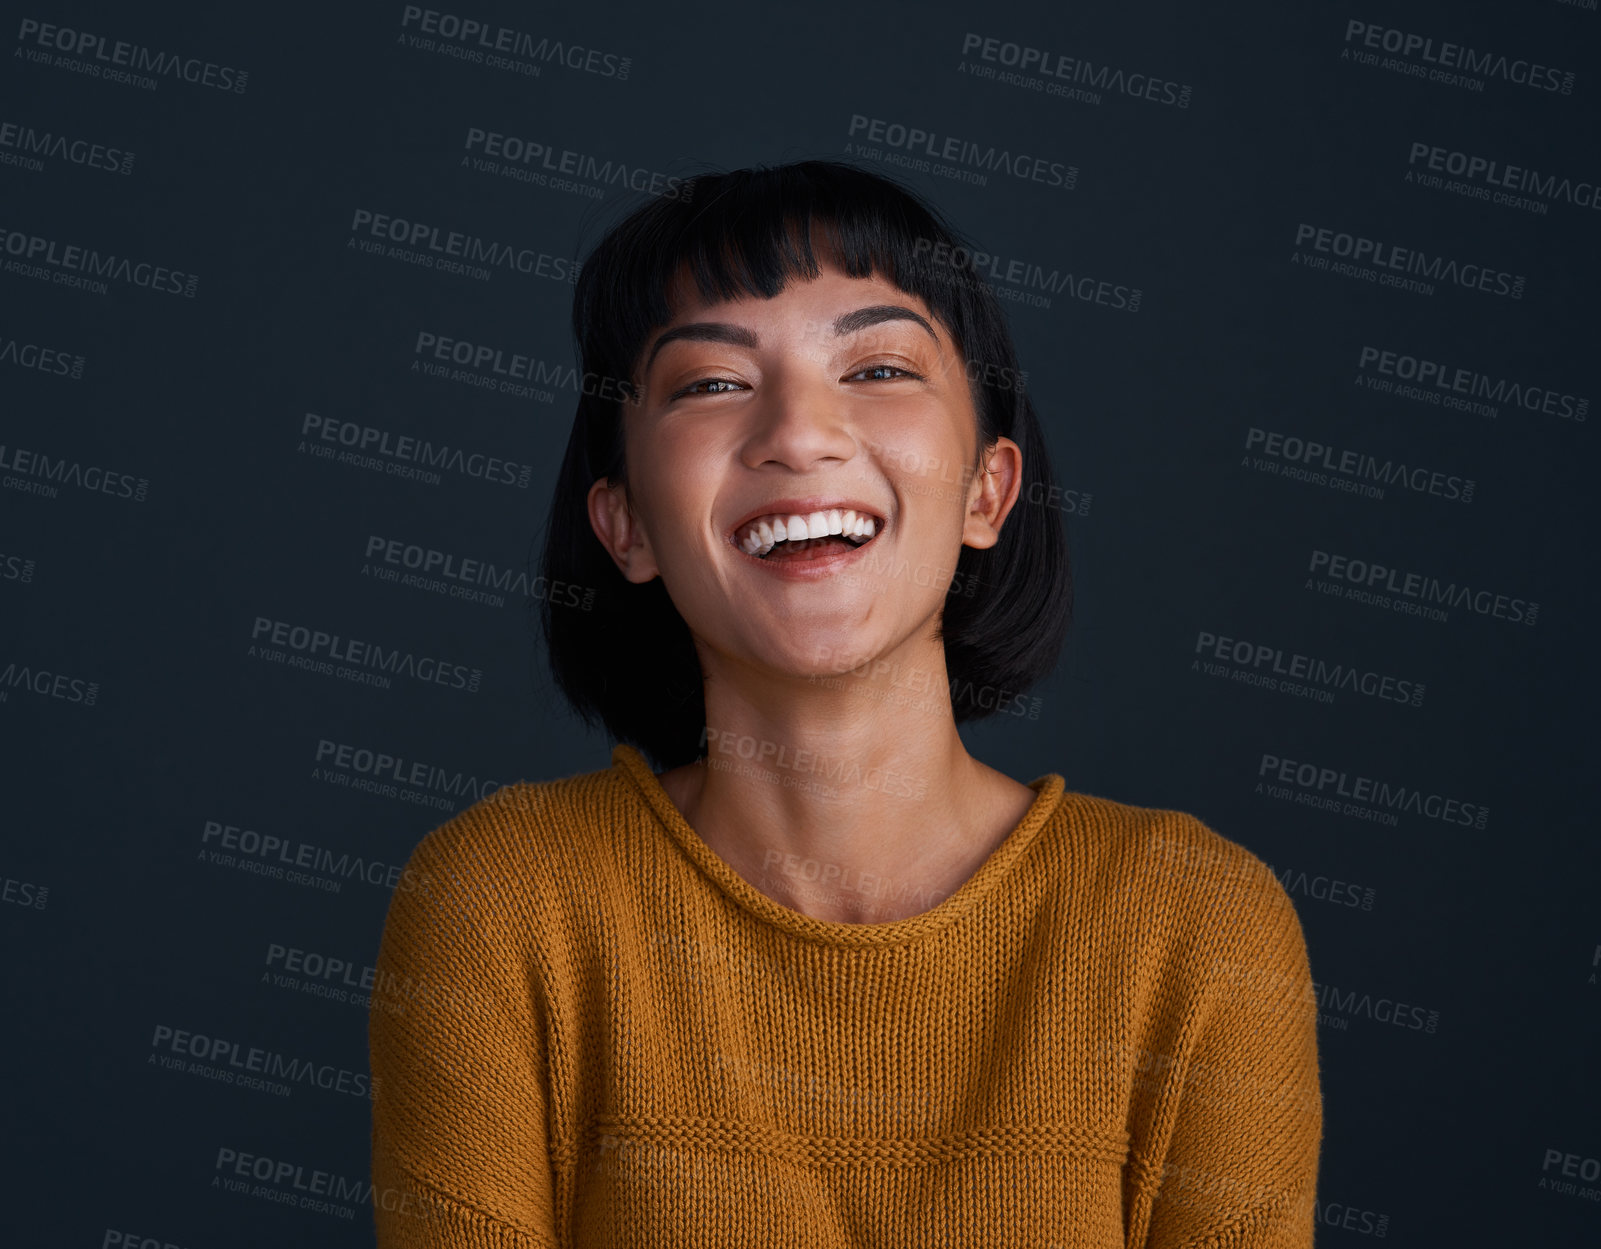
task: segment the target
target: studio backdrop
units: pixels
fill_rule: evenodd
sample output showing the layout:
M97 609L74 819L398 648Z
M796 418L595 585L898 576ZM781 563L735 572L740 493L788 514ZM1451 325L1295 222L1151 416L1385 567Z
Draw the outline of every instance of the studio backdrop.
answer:
M698 172L813 158L844 160L903 181L951 218L1007 311L1061 488L1017 503L1060 512L1075 568L1075 619L1059 670L963 731L973 753L1023 781L1059 771L1073 790L1193 813L1270 864L1298 908L1316 984L1326 1128L1316 1214L1320 1245L1601 1244L1594 591L1601 20L1593 0L1451 3L754 4L130 5L21 0L0 19L0 892L6 980L7 1244L155 1249L372 1244L366 1013L384 915L419 839L496 786L606 768L611 743L570 717L549 680L536 611L590 611L593 591L538 576L545 511L584 377L568 327L577 264L610 224Z

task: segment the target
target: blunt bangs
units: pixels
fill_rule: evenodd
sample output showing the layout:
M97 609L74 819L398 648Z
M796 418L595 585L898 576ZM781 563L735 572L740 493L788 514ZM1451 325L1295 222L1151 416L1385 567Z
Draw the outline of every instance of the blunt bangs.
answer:
M961 548L941 625L954 718L959 723L997 714L1023 714L1025 691L1054 670L1070 622L1072 595L1066 540L1046 448L998 299L972 263L972 250L932 207L891 179L838 161L808 161L699 175L679 183L676 195L654 199L611 228L584 261L575 289L572 318L584 382L548 516L542 565L547 592L535 602L554 681L582 721L638 748L662 771L704 756L705 716L701 672L689 631L659 577L641 586L626 581L590 527L585 497L598 478L627 487L623 408L643 395L639 367L649 338L679 315L673 297L687 275L703 302L775 297L792 281L820 276L819 251L851 277L879 275L929 306L963 355L977 419L978 460L1003 435L1020 445L1023 464L1021 491L992 549Z

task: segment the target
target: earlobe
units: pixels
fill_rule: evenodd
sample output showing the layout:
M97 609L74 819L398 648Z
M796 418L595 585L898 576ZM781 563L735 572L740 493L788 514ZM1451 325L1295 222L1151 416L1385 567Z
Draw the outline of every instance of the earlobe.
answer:
M593 483L587 497L588 512L593 531L626 579L635 583L646 583L659 573L646 536L629 507L625 487L611 484L604 477Z
M963 545L981 549L990 548L998 542L1002 525L1015 504L1021 489L1022 463L1021 450L1015 442L1000 436L987 456L983 471L976 474L968 498L968 510L964 520Z

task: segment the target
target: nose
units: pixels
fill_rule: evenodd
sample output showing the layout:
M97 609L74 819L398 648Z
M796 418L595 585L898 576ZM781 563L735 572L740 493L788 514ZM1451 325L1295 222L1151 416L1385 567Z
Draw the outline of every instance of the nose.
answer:
M776 463L800 473L808 470L822 461L847 461L856 453L857 445L851 423L847 398L827 377L805 376L800 368L770 375L761 397L749 410L751 424L741 452L745 463L753 469Z

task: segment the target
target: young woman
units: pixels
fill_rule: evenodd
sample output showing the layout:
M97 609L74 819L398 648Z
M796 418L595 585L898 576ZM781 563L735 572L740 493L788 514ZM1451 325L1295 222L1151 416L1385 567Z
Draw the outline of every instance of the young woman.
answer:
M543 620L555 679L576 710L615 739L608 770L504 788L432 831L417 848L386 920L371 1018L374 1203L380 1246L806 1246L1310 1247L1321 1117L1312 984L1295 910L1264 863L1190 816L1070 791L1056 772L1023 784L968 754L957 723L1038 708L1021 695L1053 669L1069 618L1069 572L1048 457L998 302L942 219L899 185L844 164L809 162L701 176L618 224L583 265L573 311L586 383L552 503L544 564Z

